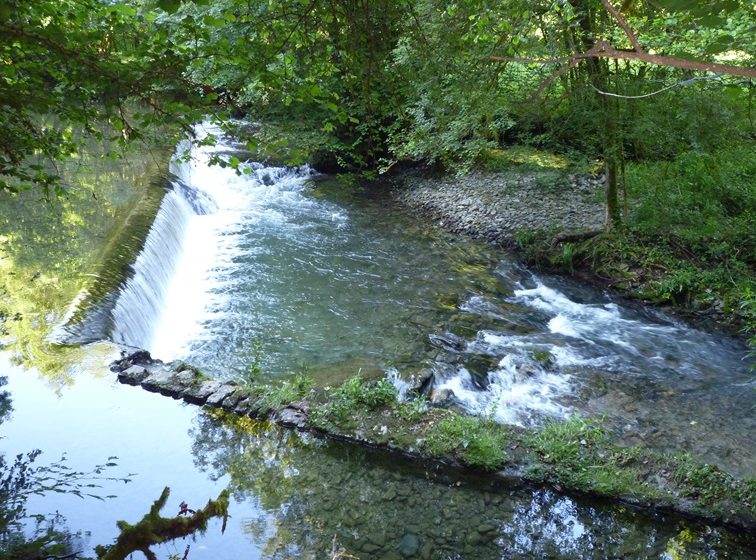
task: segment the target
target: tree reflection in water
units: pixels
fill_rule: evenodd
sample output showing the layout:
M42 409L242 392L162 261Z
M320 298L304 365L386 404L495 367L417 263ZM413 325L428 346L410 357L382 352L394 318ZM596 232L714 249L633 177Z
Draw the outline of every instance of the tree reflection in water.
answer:
M334 536L348 551L362 559L411 557L447 559L552 558L556 559L624 557L672 560L679 558L751 558L754 542L725 530L707 528L670 517L646 515L626 507L569 498L548 490L511 485L480 474L464 474L434 465L419 464L380 452L317 439L309 435L282 430L268 424L213 411L201 414L193 430L195 463L216 479L229 474L231 495L239 502L251 501L264 512L243 520L248 537L264 549L263 558L322 558L331 550Z

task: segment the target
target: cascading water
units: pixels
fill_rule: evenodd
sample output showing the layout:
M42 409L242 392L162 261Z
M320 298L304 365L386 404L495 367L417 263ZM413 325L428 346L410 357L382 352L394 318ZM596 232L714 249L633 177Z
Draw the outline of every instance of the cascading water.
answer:
M176 269L175 256L183 252L187 224L193 214L192 208L186 199L175 189L166 194L144 247L133 266L134 274L124 282L114 308L111 312L114 326L111 337L115 342L128 346L139 348L152 348L156 319L161 310Z
M269 168L252 162L242 175L229 168L212 167L207 163L213 152L229 148L226 144L217 149L210 146L195 147L185 140L178 147L170 167L172 188L165 197L146 240L144 248L133 265L133 276L124 281L112 313L113 329L110 338L123 345L146 349L164 359L178 358L187 348L187 344L203 338L201 323L214 315L211 309L219 307L218 288L220 282L217 271L230 263L236 251L237 238L234 233L255 209L254 188L300 181L311 173L309 168ZM203 124L195 129L199 137L221 133L218 129Z

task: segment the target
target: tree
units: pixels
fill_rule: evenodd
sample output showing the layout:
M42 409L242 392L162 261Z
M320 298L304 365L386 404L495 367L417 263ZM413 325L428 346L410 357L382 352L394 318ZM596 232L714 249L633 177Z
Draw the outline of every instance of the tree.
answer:
M621 218L618 197L618 166L623 159L621 133L618 129L619 107L616 100L623 95L609 92L609 86L621 69L616 65L614 70L606 63L606 59L633 61L689 71L710 72L748 78L756 78L756 69L748 66L718 63L662 54L644 48L638 35L622 12L630 13L638 2L627 0L619 10L608 0L571 0L553 5L559 17L561 42L572 52L546 59L493 55L490 60L523 64L562 65L540 84L535 95L539 97L557 80L581 67L585 69L589 85L599 97L602 131L600 143L605 165L607 221L609 226L620 224ZM645 4L640 8L644 12L642 21L647 25L671 14L680 14L688 18L688 23L707 29L730 22L748 20L749 9L746 3L736 0L727 0L703 3L691 3L668 0L659 2L659 9ZM752 51L752 45L747 46L733 36L719 34L706 50L710 55L740 47ZM618 33L631 48L616 47L613 42ZM752 59L752 52L742 53L741 58Z
M0 0L0 98L0 190L13 192L34 187L41 188L45 195L63 190L54 162L78 153L80 142L76 134L80 131L99 139L110 136L122 151L131 141L148 138L150 132L168 124L187 127L203 113L195 108L205 107L201 93L183 74L184 47L167 42L165 34L153 33L152 16L141 14L132 2L102 2L98 0Z

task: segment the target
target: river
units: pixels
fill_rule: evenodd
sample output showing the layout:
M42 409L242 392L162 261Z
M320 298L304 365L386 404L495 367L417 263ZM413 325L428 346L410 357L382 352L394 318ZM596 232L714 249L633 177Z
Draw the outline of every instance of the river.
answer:
M255 360L267 375L280 378L304 371L323 384L335 384L354 374L390 377L402 386L413 378L431 376L434 394L453 406L511 423L533 425L574 414L601 415L618 440L676 452L686 450L742 476L756 473L754 382L741 342L696 330L655 311L617 301L607 295L563 279L537 276L489 247L419 222L394 204L384 190L347 185L309 170L267 167L249 162L247 173L204 165L210 153L242 154L231 139L223 139L214 147L193 148L193 161L171 163L170 183L143 247L122 284L102 298L96 282L72 304L74 283L55 300L35 304L46 309L42 331L57 323L57 338L104 338L126 346L145 347L161 360L183 359L218 377L243 377ZM323 558L335 542L361 558L689 558L754 558L748 538L667 517L652 517L627 508L565 497L548 490L507 486L495 480L406 463L379 453L325 442L250 421L225 418L117 383L105 366L119 351L110 343L87 344L71 359L25 360L23 366L11 364L11 352L0 354L13 400L13 416L2 425L4 453L40 448L49 462L66 452L70 465L83 470L118 454L118 475L134 473L129 484L102 483L119 497L102 502L66 496L36 498L28 506L35 511L60 511L90 545L114 538L116 519L139 519L166 484L172 488L171 509L183 500L195 507L228 486L233 490L232 518L224 536L215 525L193 545L190 558ZM76 265L86 271L104 257L94 255ZM163 548L162 555L184 551L185 542ZM80 242L75 228L65 234ZM52 269L57 257L45 255ZM64 374L52 375L57 362ZM96 293L98 305L87 304Z

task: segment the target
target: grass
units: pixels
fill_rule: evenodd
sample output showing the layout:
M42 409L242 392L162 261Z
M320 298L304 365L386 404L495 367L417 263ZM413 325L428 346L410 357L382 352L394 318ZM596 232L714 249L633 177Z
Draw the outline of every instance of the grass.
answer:
M294 379L284 381L279 385L259 385L254 392L259 395L257 403L260 408L264 411L276 410L290 404L295 403L306 397L315 385L314 380L305 374L299 374Z
M553 485L559 490L617 498L651 506L663 506L749 527L756 518L756 478L739 480L714 466L701 463L686 454L671 456L638 447L619 447L612 442L600 419L571 418L567 420L553 420L541 428L525 429L500 424L489 418L459 414L453 411L430 406L422 398L401 402L397 400L397 389L388 379L366 380L357 375L352 377L336 388L314 389L312 380L303 375L276 385L256 385L248 389L254 404L250 413L256 416L267 415L289 404L305 401L309 427L339 438L370 445L387 446L437 460L452 460L466 466L493 472L508 466L528 481Z
M489 470L494 470L503 466L506 458L505 446L507 442L507 435L504 426L492 420L474 416L466 416L453 414L432 425L425 433L424 449L433 457L460 456L467 464Z
M599 421L574 417L565 421L551 421L542 428L525 437L525 441L535 453L539 461L531 469L531 476L579 490L614 496L630 494L637 496L650 497L654 494L648 486L643 483L641 474L634 466L643 462L639 448L620 449L611 445L607 434Z
M385 407L393 407L397 401L398 390L388 379L384 378L377 380L366 380L358 374L346 380L339 388L325 392L326 403L311 411L310 417L318 427L325 428L336 426L349 428L355 426L361 413Z
M263 370L262 365L263 361L262 346L262 342L259 338L255 338L252 343L251 360L250 364L242 374L242 383L246 385L253 385L259 382L263 374Z

